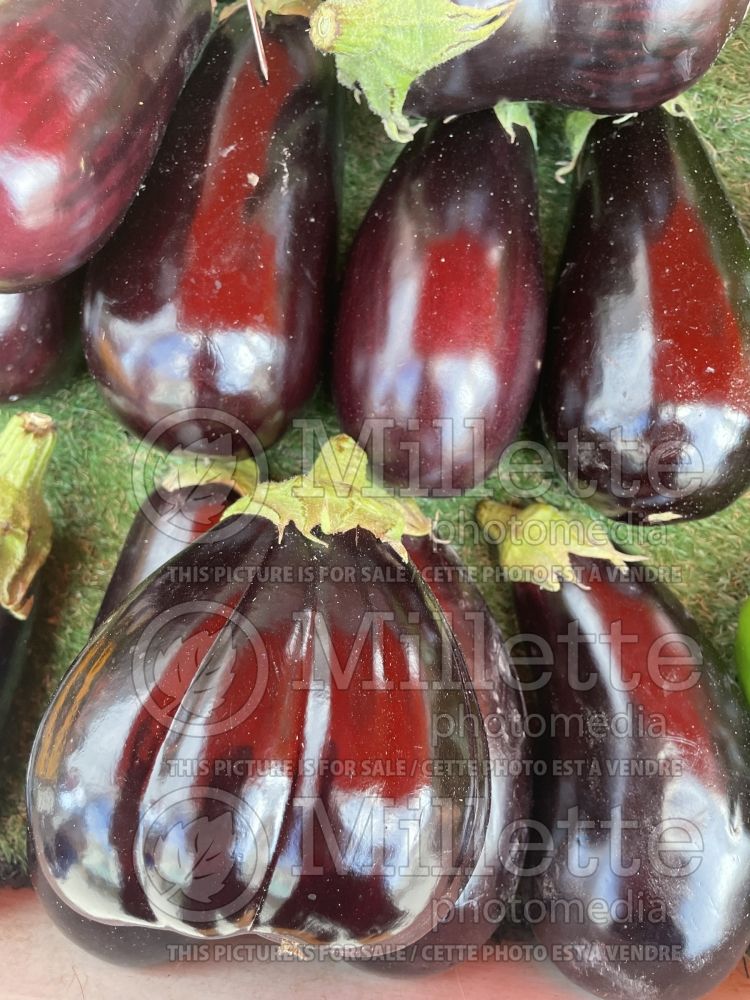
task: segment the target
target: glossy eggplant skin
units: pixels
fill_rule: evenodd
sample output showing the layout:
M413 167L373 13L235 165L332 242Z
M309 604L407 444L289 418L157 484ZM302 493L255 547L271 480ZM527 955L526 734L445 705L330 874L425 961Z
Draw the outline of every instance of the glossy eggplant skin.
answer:
M24 292L0 294L0 401L11 401L38 393L57 384L69 374L81 352L79 328L82 281L79 274L42 287Z
M483 44L423 75L411 88L405 110L428 119L493 107L501 100L547 102L614 115L650 109L677 96L697 81L710 68L729 36L741 22L748 8L745 0L590 0L520 0L507 22ZM455 0L461 6L490 7L494 0Z
M158 961L173 940L216 940L252 934L277 943L323 951L335 944L393 949L473 931L438 928L433 905L439 899L470 915L484 898L515 887L506 880L493 838L503 824L526 811L528 790L511 788L500 777L503 754L524 752L484 729L480 699L498 699L499 710L518 711L519 695L499 692L507 659L482 668L497 694L476 691L457 639L471 627L471 650L486 650L475 635L489 635L493 656L505 656L480 612L480 629L473 620L453 633L422 577L364 530L327 538L325 548L288 528L281 542L269 522L238 516L206 534L151 577L100 629L67 675L39 730L29 766L28 803L35 885L54 920L79 943L118 961ZM149 651L143 644L147 629L159 626ZM431 560L429 552L415 541L417 559ZM214 868L196 857L209 847ZM371 815L371 834L356 824ZM479 926L482 941L493 927Z
M0 608L0 737L9 712L12 699L18 685L26 656L33 619L33 615L22 621L12 615L5 608Z
M594 126L579 166L579 188L551 313L551 333L540 395L545 436L572 488L607 516L639 522L656 517L699 519L723 509L750 487L750 246L692 124L657 109L621 126L605 120Z
M209 483L164 490L154 490L138 510L125 541L112 577L92 627L92 634L127 599L130 594L154 572L214 526L228 507L239 498L239 494L224 483Z
M110 405L127 426L142 436L174 412L186 412L160 440L168 448L179 445L205 451L239 421L267 447L280 437L292 415L312 395L319 376L337 234L338 140L333 68L314 51L298 18L289 23L269 21L263 37L270 68L270 84L261 81L249 19L242 11L219 28L185 90L147 184L117 235L90 267L84 312L84 335L88 364ZM248 433L234 432L233 448L242 454L253 448ZM215 421L205 414L189 418L194 408L224 413Z
M546 316L546 300L538 225L534 150L527 130L518 127L514 143L491 112L483 112L423 130L402 155L366 216L349 259L341 301L335 349L334 391L339 414L345 430L368 450L375 474L391 484L429 491L433 496L450 495L485 480L519 430L531 404L541 364Z
M17 291L53 281L80 267L102 246L123 217L156 153L171 111L207 35L211 21L209 0L134 0L125 4L107 0L15 0L0 7L0 194L0 291Z
M535 820L551 833L551 846L528 891L535 904L534 934L559 960L559 969L578 985L602 997L624 1000L688 1000L704 995L736 966L750 937L750 753L747 711L735 680L718 663L689 616L673 596L644 579L636 566L627 578L607 563L577 560L580 581L590 590L566 582L559 593L545 592L531 584L514 585L520 630L533 636L548 682L539 688L539 711L548 723L536 753L547 762L546 775L535 789ZM644 946L661 947L649 955Z

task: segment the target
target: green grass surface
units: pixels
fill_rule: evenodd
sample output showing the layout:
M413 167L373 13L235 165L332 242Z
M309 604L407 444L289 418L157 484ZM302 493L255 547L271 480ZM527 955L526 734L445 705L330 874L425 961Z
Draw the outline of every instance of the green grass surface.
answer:
M136 443L107 411L90 379L83 373L67 387L32 404L59 421L60 442L50 470L48 495L55 523L54 548L44 573L35 632L22 686L17 694L2 742L0 777L0 877L25 868L25 820L23 793L25 765L38 721L63 673L84 644L137 503L131 477ZM681 568L682 577L673 587L704 626L722 655L730 657L739 602L750 592L750 499L746 498L721 515L699 523L630 534L628 541L640 541L654 563ZM691 95L698 125L717 153L718 166L746 226L750 227L750 22L729 44L718 64ZM379 184L399 150L385 139L378 122L351 100L342 243L343 253ZM553 273L564 232L570 189L554 182L554 163L566 157L562 142L564 113L547 108L539 110L542 213L549 274ZM299 435L293 431L269 454L271 474L279 476L299 471ZM469 498L429 505L455 524L471 516L475 500ZM493 588L485 593L494 612L504 623L509 623L509 595L504 588ZM324 389L308 413L321 416L331 432L337 427ZM463 547L464 558L476 565L489 564L490 554L480 546ZM552 502L571 503L563 487L556 482L547 497ZM0 425L4 422L15 407L0 407ZM497 478L488 483L495 496L503 496Z

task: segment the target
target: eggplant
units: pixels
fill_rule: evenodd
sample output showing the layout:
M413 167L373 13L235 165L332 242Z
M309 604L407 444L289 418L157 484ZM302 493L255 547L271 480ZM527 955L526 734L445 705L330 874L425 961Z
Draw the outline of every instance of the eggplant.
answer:
M366 500L353 477L339 506L315 465L314 476L270 486L263 502L280 517L251 516L255 501L240 501L218 525L152 575L99 629L65 678L38 731L29 766L28 799L33 878L46 908L64 931L84 946L121 961L163 960L173 941L267 940L294 954L320 954L340 946L351 959L388 957L421 944L487 938L493 929L482 907L515 890L519 874L504 862L524 845L506 843L505 830L527 813L528 779L514 776L508 762L526 753L518 717L523 704L501 641L478 593L449 568L461 569L450 552L433 557L431 542L399 535L405 523L416 536L430 525L402 504ZM299 505L323 484L332 520L327 535L303 518ZM294 525L282 516L282 497L295 506ZM356 519L374 514L379 538ZM402 544L415 553L416 563L401 561ZM492 727L492 711L514 727Z
M22 621L3 608L0 608L0 735L3 731L9 714L12 701L19 684L28 653L30 638L33 626L33 614Z
M614 115L647 110L674 98L696 82L710 68L733 30L741 23L748 6L745 0L580 0L519 0L506 23L484 42L422 75L411 87L405 106L407 114L433 118L490 108L502 100L548 102ZM455 0L460 6L491 7L496 0Z
M579 986L603 998L685 1000L703 996L735 968L750 938L750 748L747 710L733 675L721 664L695 622L667 589L651 581L647 565L620 568L600 559L572 555L570 577L544 590L525 574L511 574L520 633L529 639L531 661L537 664L534 756L547 766L534 791L535 850L525 895L535 934L562 972ZM535 561L552 536L539 531L550 508L529 507L501 547L503 564L510 572L535 522Z
M348 262L341 300L335 348L334 387L337 408L344 430L367 448L376 475L389 483L446 497L476 485L489 475L505 447L515 438L531 404L541 364L546 316L546 300L538 223L534 148L527 129L517 126L512 140L493 112L483 112L423 130L401 156L363 222Z
M656 110L619 125L608 119L594 125L578 167L579 188L551 312L551 331L540 396L545 437L572 489L607 516L636 522L703 518L724 509L750 486L750 246L696 131L688 120Z
M78 274L31 291L0 294L0 401L13 401L51 388L60 383L71 371L80 353L79 319L82 282Z
M82 265L104 244L124 215L152 161L177 98L207 36L211 21L210 0L131 0L127 5L110 0L13 0L0 6L0 230L0 291L19 291L59 279Z
M118 233L89 269L84 309L84 342L89 367L113 411L137 434L146 435L159 421L177 414L159 440L167 449L180 446L211 452L215 440L232 433L232 448L239 453L254 452L253 434L264 447L279 439L294 412L312 395L318 381L337 233L338 141L334 73L310 45L299 19L269 23L263 35L271 81L265 85L260 75L251 24L242 11L221 25L185 90L147 184Z
M227 509L241 496L229 483L215 481L201 484L179 486L175 488L159 488L153 491L139 508L127 536L113 574L92 627L92 634L123 603L130 594L156 570L213 527Z

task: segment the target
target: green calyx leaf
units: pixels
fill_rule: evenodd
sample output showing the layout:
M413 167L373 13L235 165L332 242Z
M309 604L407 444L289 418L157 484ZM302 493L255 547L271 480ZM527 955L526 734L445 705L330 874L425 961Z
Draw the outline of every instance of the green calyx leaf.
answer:
M398 0L326 0L318 5L310 19L310 34L314 45L323 52L335 54L339 80L341 84L365 96L372 110L382 118L387 133L394 141L409 142L418 127L411 124L402 110L411 84L429 70L473 48L499 30L512 13L518 0L501 0L486 9L457 5L451 0L419 0L419 4Z
M521 127L528 132L535 148L538 152L538 136L535 122L531 114L528 103L503 101L497 104L494 110L499 122L512 142L516 142L516 130Z
M255 8L263 23L269 13L283 16L300 16L309 18L322 0L253 0Z
M161 486L170 491L188 487L221 484L228 486L241 496L251 495L255 491L259 477L256 463L250 458L242 460L230 458L207 458L185 451L184 457L162 481Z
M499 546L499 561L512 581L534 583L543 590L554 592L559 590L564 581L581 586L570 557L575 556L604 560L624 571L630 563L643 561L643 556L626 554L615 548L601 522L570 512L561 511L547 504L536 503L522 510L485 499L477 506L476 516L488 539Z
M274 524L281 539L287 527L293 523L301 534L319 544L325 544L325 539L315 534L316 529L324 535L334 535L358 528L366 530L391 547L407 563L408 555L402 541L405 535L422 536L431 534L431 522L423 515L414 501L397 499L377 490L369 478L366 453L347 435L339 435L325 443L310 473L284 481L260 484L252 497L240 500L225 511L223 519L239 514L262 517Z
M42 493L43 481L56 441L55 425L49 416L36 413L23 413L12 416L0 435L0 605L20 620L28 618L34 600L29 592L37 573L48 556L52 541L52 522Z

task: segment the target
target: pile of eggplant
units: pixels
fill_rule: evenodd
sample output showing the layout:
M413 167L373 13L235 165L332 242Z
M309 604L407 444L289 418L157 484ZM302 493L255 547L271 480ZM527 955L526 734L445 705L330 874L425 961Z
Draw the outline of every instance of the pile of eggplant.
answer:
M740 686L673 595L650 582L646 564L609 542L614 520L636 527L714 516L750 490L750 245L701 137L674 99L707 71L746 12L747 1L446 0L408 11L401 0L261 0L232 5L201 0L5 0L0 18L0 399L13 401L57 387L73 372L79 346L109 408L140 442L194 462L190 476L175 474L142 501L88 639L41 720L28 767L29 868L48 914L80 946L119 963L151 965L230 941L257 955L335 956L383 973L429 972L466 960L491 960L508 920L520 925L568 978L601 998L699 998L731 972L750 941L750 722ZM33 600L41 591L53 531L41 488L55 436L50 418L25 412L0 433L0 704L6 710L28 655ZM476 510L476 535L499 549L500 567L487 586L512 584L519 634L504 637L477 586L476 572L437 537L420 501L493 494L492 478L527 424L538 432L579 513L535 503L522 510L485 499ZM534 117L521 101L546 101L590 113L577 161L568 236L551 293L544 278ZM363 94L405 146L369 209L339 274L343 83ZM324 382L344 433L324 441L313 465L287 480L267 480L265 456ZM475 40L449 46L450 21L474 24ZM748 672L744 623L738 641L740 671ZM392 53L420 50L405 68Z

